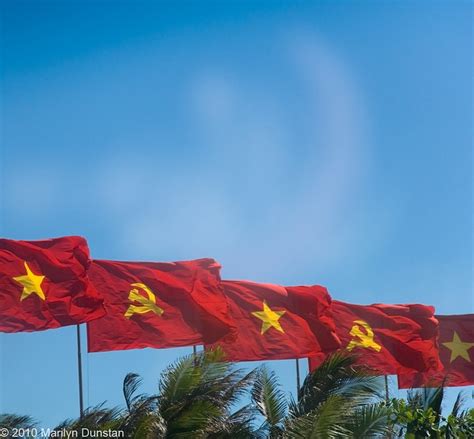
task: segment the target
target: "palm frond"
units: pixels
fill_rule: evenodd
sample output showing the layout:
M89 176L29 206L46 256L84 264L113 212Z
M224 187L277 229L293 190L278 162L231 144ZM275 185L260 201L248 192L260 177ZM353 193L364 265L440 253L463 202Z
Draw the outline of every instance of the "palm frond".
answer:
M351 438L351 432L344 426L346 422L347 413L345 409L347 402L346 398L336 395L330 395L313 410L298 417L290 417L285 427L284 437L289 439L298 438L318 439Z
M243 370L236 370L225 378L226 383L225 389L220 399L225 402L226 406L230 408L231 407L240 401L240 399L248 393L250 388L254 383L257 372L256 370L252 370L243 376Z
M208 432L207 439L232 439L236 438L241 439L247 439L251 438L258 439L259 437L256 433L253 427L253 422L255 415L255 408L249 404L242 407L238 410L221 419L221 424L212 431Z
M456 416L460 416L462 408L465 404L467 400L466 396L465 396L464 392L460 391L457 396L451 412L452 415L458 417Z
M159 398L160 412L165 419L172 415L172 412L181 406L195 387L199 380L199 369L195 367L193 358L190 355L179 359L165 370L161 377L159 385Z
M352 355L338 352L328 357L320 366L307 376L299 393L299 412L306 413L315 409L331 395L343 396L352 399L355 405L372 402L382 398L382 393L383 383L380 377L372 376L369 371L355 366L356 358Z
M350 414L348 421L345 426L350 433L352 438L359 439L386 437L389 433L388 419L390 412L387 406L383 403L377 403L373 404L368 404L357 408L354 412Z
M123 431L126 437L137 437L141 438L154 437L159 433L163 435L166 431L166 425L159 413L157 409L157 396L147 396L143 395L135 398L131 407L121 419L116 429Z
M252 399L258 411L265 418L265 429L270 433L281 430L287 411L288 407L285 394L281 389L277 376L274 372L269 372L266 367L261 367L257 374L251 393Z
M5 428L3 429L11 430L15 428L18 429L27 429L35 427L37 423L32 417L12 414L0 414L0 428Z
M124 379L123 386L123 393L125 401L127 406L127 410L130 412L135 401L139 398L135 394L142 382L141 378L138 374L132 373L128 373Z
M185 357L174 364L163 373L159 385L160 393L157 399L157 406L160 414L166 422L168 437L180 437L192 432L195 438L212 434L224 433L230 429L238 431L237 418L230 418L231 409L236 402L247 392L254 379L255 371L244 374L243 370L235 368L233 364L222 361L222 353L218 351L205 351L192 356ZM245 429L245 425L241 425L241 429Z
M83 428L86 428L92 431L102 430L115 427L122 417L122 410L118 408L105 408L103 403L96 406L86 409L82 417L75 419L68 419L55 428L55 430L79 430Z
M193 403L188 405L181 410L177 416L167 422L167 437L172 438L188 437L192 433L196 437L204 437L208 431L222 430L221 422L223 414L221 408L209 401L203 400L195 400Z
M422 410L426 410L431 409L437 415L438 421L441 415L441 411L442 403L444 396L444 387L439 387L435 388L412 389L407 392L407 399L408 405L414 409L421 408Z

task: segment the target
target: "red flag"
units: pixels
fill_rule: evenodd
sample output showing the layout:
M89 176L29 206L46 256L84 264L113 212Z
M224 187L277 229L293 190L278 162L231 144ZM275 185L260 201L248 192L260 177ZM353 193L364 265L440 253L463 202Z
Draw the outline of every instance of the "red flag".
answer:
M434 311L433 307L415 304L405 305L393 305L377 304L365 306L333 301L332 309L338 335L344 348L359 355L359 363L364 365L381 374L410 373L414 371L438 370L441 366L439 359L437 344L438 323L433 315ZM324 359L324 354L309 359L310 370L314 370Z
M100 317L105 313L101 299L89 282L87 271L90 263L89 252L85 239L75 236L38 241L20 241L0 239L0 331L5 332L34 331L81 323Z
M219 346L225 351L227 361L244 361L299 358L318 353L332 351L341 346L335 332L334 323L330 313L330 307L331 299L326 289L319 286L305 286L287 287L243 281L223 281L222 285L230 304L231 314L235 321L237 329L237 335L235 339L226 338L205 348L212 348Z
M107 314L104 318L90 323L88 327L88 352L107 351L150 347L159 348L196 345L208 341L212 342L232 331L232 320L229 315L227 301L220 287L220 265L212 259L195 260L169 263L125 262L94 260L90 272L91 281L103 296Z
M437 372L416 373L407 375L398 375L398 381L399 388L410 388L427 386L436 387L442 386L446 387L453 386L461 386L474 385L474 314L437 316L439 323L439 342L440 358L445 370Z

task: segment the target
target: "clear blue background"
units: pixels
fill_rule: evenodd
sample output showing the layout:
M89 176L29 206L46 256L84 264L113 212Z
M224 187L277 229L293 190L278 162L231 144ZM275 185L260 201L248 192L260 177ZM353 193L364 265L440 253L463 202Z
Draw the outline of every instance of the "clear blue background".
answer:
M18 239L35 239L72 234L85 235L95 258L165 261L210 256L223 263L223 277L289 284L324 284L335 298L356 303L432 303L440 314L473 312L472 265L472 131L472 11L470 2L370 2L191 2L3 1L2 10L1 125L1 236ZM47 427L78 414L74 326L40 333L0 335L0 411L33 415ZM122 404L121 381L128 371L144 375L143 391L153 392L163 367L192 348L91 354L84 357L86 404ZM288 393L295 388L294 361L271 362Z

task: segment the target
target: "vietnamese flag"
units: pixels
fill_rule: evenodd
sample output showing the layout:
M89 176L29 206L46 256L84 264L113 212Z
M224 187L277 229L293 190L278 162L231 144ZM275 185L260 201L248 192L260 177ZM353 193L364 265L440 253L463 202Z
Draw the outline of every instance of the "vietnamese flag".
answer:
M88 351L93 352L151 347L156 348L163 348L194 345L213 341L231 332L233 328L232 320L228 311L228 304L220 286L220 266L214 259L200 259L196 260L167 263L143 262L123 262L100 260L94 260L90 270L90 276L94 285L103 296L107 315L103 318L88 324Z
M437 345L438 323L433 314L434 307L416 304L402 305L394 305L376 304L367 306L350 304L333 300L332 309L338 335L345 350L359 355L359 363L380 374L411 373L415 371L440 370L441 366ZM312 371L325 359L324 354L309 359L309 367Z
M437 372L416 373L407 375L398 375L398 385L400 389L405 388L410 388L427 386L436 387L444 386L445 387L474 385L474 314L466 314L464 315L440 315L436 316L439 322L439 342L440 358L445 370Z
M326 289L320 286L301 286L287 287L243 281L223 281L222 286L230 304L231 313L236 325L236 336L225 338L212 345L207 345L206 348L221 347L225 354L225 359L229 361L242 361L288 359L305 357L322 352L330 352L341 346L336 334L330 310L331 299Z
M35 331L82 323L101 317L105 313L101 299L89 282L87 271L90 263L88 246L84 238L75 236L37 241L19 241L0 238L0 332Z

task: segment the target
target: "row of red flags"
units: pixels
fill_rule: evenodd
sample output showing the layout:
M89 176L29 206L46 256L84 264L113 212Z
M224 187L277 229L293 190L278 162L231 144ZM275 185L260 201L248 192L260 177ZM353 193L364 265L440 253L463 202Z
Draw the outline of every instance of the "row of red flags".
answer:
M207 349L220 345L229 361L241 361L308 358L311 370L318 366L329 353L342 349L355 353L360 363L372 369L377 374L398 374L400 388L434 385L462 386L474 384L474 314L451 316L435 316L433 307L419 304L399 305L355 305L332 300L326 288L317 285L288 287L244 281L221 280L219 264L213 258L169 263L91 260L85 239L77 236L39 241L19 241L0 239L0 332L36 331L87 322L88 352L96 352L150 347L163 348L203 344Z

